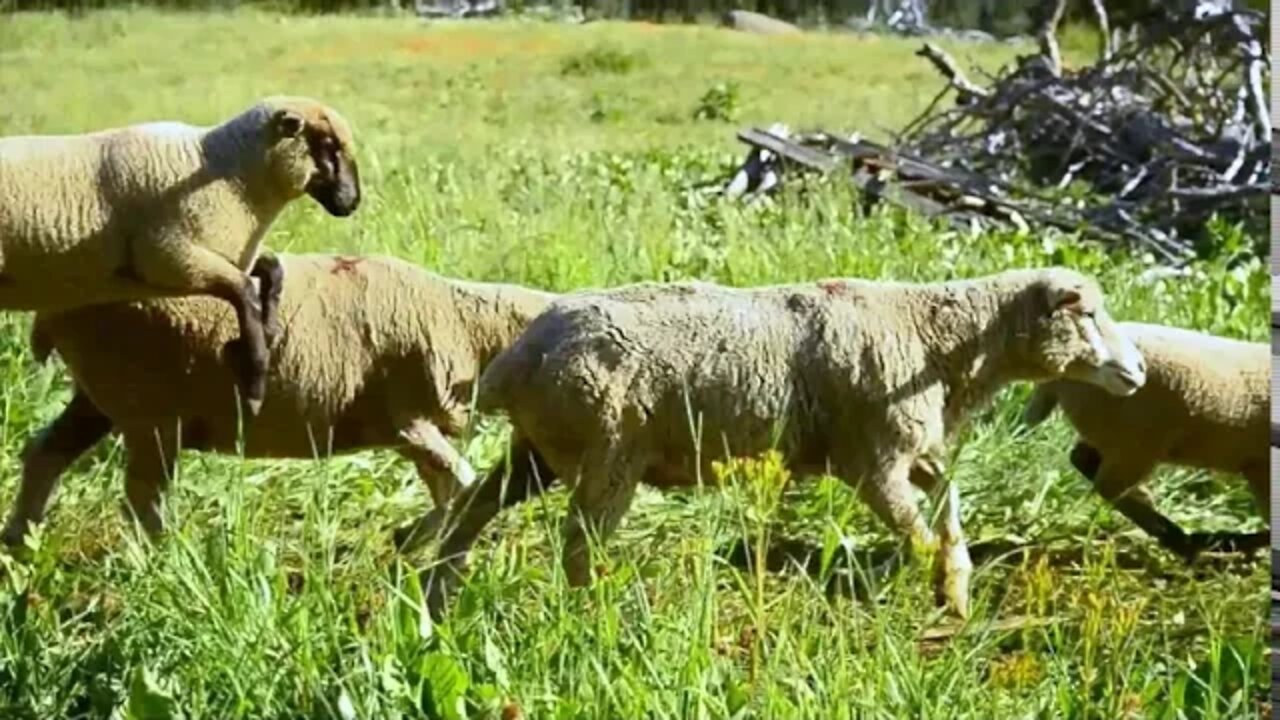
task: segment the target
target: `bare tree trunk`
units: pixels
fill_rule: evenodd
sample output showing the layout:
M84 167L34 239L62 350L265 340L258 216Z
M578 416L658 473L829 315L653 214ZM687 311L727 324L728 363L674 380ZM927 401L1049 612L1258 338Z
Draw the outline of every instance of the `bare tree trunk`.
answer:
M1264 142L1272 136L1271 114L1264 87L1264 75L1267 63L1262 43L1254 39L1242 45L1248 59L1245 71L1245 80L1240 91L1245 98L1245 104L1252 111L1258 136Z
M872 24L876 21L878 6L879 8L879 0L871 0L868 5L867 11L864 19L870 24Z
M977 25L979 29L990 34L995 34L995 20L994 15L993 0L982 0L979 7L977 21Z
M1047 7L1049 11L1047 12L1037 33L1037 37L1042 55L1048 60L1051 70L1055 76L1060 76L1062 67L1061 54L1056 38L1056 31L1065 11L1067 0L1045 0L1042 7Z
M1113 53L1112 38L1110 31L1108 16L1104 4L1104 0L1091 0L1092 8L1097 20L1102 40L1102 49L1101 47L1102 59L1105 62L1110 61Z

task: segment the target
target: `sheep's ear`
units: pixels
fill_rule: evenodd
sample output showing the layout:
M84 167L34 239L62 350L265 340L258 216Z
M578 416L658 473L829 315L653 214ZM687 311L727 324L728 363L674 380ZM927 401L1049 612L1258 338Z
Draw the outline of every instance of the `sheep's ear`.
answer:
M1074 306L1078 306L1082 300L1082 295L1077 289L1071 288L1052 288L1050 292L1051 296L1051 309L1054 311L1064 308L1070 308Z
M273 117L273 125L279 138L294 138L300 135L305 125L305 122L301 115L294 111L289 109L283 109L276 111Z

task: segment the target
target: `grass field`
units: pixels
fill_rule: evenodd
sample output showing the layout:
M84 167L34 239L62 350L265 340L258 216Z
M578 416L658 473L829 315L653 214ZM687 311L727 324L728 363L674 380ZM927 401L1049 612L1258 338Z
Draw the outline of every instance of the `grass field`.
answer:
M933 610L924 569L908 566L868 601L836 593L846 562L841 537L864 549L888 544L888 534L843 485L830 479L794 487L777 508L742 491L641 498L612 545L608 575L589 591L567 589L555 559L562 495L507 513L475 552L473 574L449 618L434 626L419 612L414 574L431 556L394 557L389 533L429 503L411 468L387 452L298 462L240 462L236 458L186 455L171 498L172 534L153 548L135 540L117 511L123 495L120 451L107 443L66 477L53 513L22 562L0 553L0 718L311 718L473 717L584 718L1268 718L1265 560L1184 568L1098 500L1066 462L1071 435L1060 420L1014 439L1024 386L1004 392L956 446L953 477L962 490L966 533L977 548L1026 546L979 563L973 626L948 641L930 640L950 622ZM882 135L923 108L939 85L911 42L822 36L768 40L716 30L602 23L573 27L511 22L424 26L411 20L121 12L70 19L53 14L0 17L0 135L76 131L153 119L214 123L270 92L317 95L342 109L356 126L367 201L351 220L336 221L307 201L290 208L268 240L275 249L391 253L453 276L516 281L557 290L646 279L704 278L740 285L841 275L938 280L1028 265L1067 264L1099 275L1116 315L1262 340L1269 294L1264 264L1237 256L1247 241L1230 227L1216 227L1224 249L1183 279L1140 282L1143 258L1105 254L1070 238L946 233L896 211L861 214L847 187L817 184L768 206L745 208L696 196L691 187L723 178L742 153L732 137L739 126L776 121ZM35 367L26 348L27 317L10 314L0 323L0 371L4 375L0 439L0 502L12 499L24 440L57 412L68 395L60 366ZM1234 478L1166 469L1152 483L1167 514L1196 529L1257 528L1248 495ZM829 551L817 573L747 571L734 562L736 543L765 534ZM487 468L500 453L503 427L486 420L466 445L473 462ZM1019 49L951 45L958 58L994 69Z

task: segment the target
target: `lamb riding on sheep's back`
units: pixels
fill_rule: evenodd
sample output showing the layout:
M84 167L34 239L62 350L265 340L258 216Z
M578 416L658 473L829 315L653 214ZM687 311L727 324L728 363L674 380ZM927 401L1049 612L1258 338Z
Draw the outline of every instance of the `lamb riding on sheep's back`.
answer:
M481 376L477 408L506 411L514 425L517 469L509 499L528 497L556 478L572 486L571 510L565 521L564 567L572 584L589 582L588 532L604 541L626 513L639 482L662 488L689 486L712 477L710 463L726 455L751 456L776 446L792 470L804 475L830 472L857 486L862 497L894 532L928 548L939 542L937 593L960 615L968 615L971 563L961 531L957 489L945 479L946 438L1006 383L1068 376L1126 395L1143 385L1143 358L1109 318L1094 280L1066 269L1012 270L979 279L933 284L837 280L750 289L733 289L704 283L648 284L570 295L552 304ZM440 552L443 560L425 576L433 610L440 610L476 536L500 508L498 472L463 492L453 504ZM932 530L917 506L912 485L939 497L942 512ZM536 470L540 486L519 474Z
M447 441L467 425L475 384L482 369L556 296L513 285L450 280L395 258L281 254L276 256L289 280L278 299L281 328L268 377L269 393L256 421L241 427L233 392L235 378L222 358L224 344L236 335L236 320L226 305L210 298L165 299L37 314L32 331L33 350L41 361L55 350L68 368L76 389L70 404L24 449L22 486L2 539L19 544L31 524L41 519L58 478L72 462L114 429L122 433L128 456L126 478L128 503L146 530L156 534L163 529L158 503L172 471L178 447L235 454L241 436L246 457L306 458L378 447L393 447L415 464L434 499L435 509L408 532L418 536L433 528L449 498L474 478L470 465ZM138 354L121 353L120 347L146 348Z
M262 405L269 354L259 301L248 274L267 230L288 203L307 193L335 217L354 213L361 195L351 130L341 114L313 99L272 96L219 125L206 128L174 122L148 123L78 135L0 137L0 309L45 311L149 298L208 295L229 303L237 313L239 386L250 414Z

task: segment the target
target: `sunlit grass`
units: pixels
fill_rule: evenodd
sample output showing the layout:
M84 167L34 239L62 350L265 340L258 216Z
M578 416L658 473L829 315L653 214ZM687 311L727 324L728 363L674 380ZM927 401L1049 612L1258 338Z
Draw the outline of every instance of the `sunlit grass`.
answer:
M529 718L987 718L1258 717L1265 691L1265 562L1186 570L1099 501L1066 462L1070 432L1058 421L1014 439L1024 387L1005 392L958 445L951 475L960 484L966 532L974 546L1031 545L1027 552L986 559L975 574L975 631L944 642L921 637L940 628L923 567L889 576L869 601L848 597L846 540L861 552L891 539L844 485L831 479L792 487L776 507L745 489L662 497L645 492L612 544L607 575L591 590L569 590L556 563L562 494L509 511L475 552L473 573L449 619L432 626L419 612L415 573L430 555L394 558L389 533L429 503L411 468L387 452L317 461L266 462L187 454L172 494L172 533L154 549L138 545L117 512L123 494L120 452L108 443L70 473L27 561L0 556L0 718L104 717L131 708L135 717L275 718L452 716L461 698L469 716L494 717L517 704ZM727 204L690 192L699 184L722 180L740 154L735 129L775 121L876 134L912 118L940 86L909 40L832 38L768 39L715 30L603 23L572 27L517 22L424 25L411 20L113 12L76 19L39 15L0 18L0 134L68 132L161 118L213 123L269 92L312 94L340 107L356 125L368 201L353 218L338 222L304 201L288 211L269 239L275 249L392 253L453 276L509 280L559 290L648 279L702 278L743 285L846 275L910 280L969 276L1021 265L1067 264L1099 275L1116 315L1261 340L1269 292L1263 265L1231 256L1245 245L1231 228L1217 228L1225 253L1186 278L1143 281L1143 258L1109 254L1062 237L946 233L894 210L863 214L847 186L822 181L759 208ZM0 324L0 373L5 377L0 432L0 501L12 499L21 444L66 401L66 382L59 366L35 367L26 348L27 317L8 314ZM1236 479L1171 469L1153 483L1165 512L1196 528L1256 527L1250 499ZM743 571L730 562L737 542L762 537L812 546L824 559L813 573ZM719 82L737 87L735 119L695 120L700 99ZM502 422L486 422L466 450L477 466L489 467L502 452ZM993 69L1019 49L956 44L951 50ZM1022 621L1022 627L982 633L995 621ZM739 480L771 474L747 465Z

